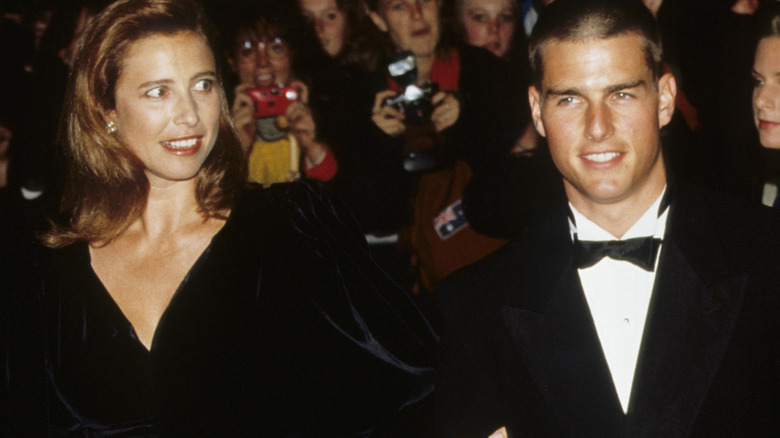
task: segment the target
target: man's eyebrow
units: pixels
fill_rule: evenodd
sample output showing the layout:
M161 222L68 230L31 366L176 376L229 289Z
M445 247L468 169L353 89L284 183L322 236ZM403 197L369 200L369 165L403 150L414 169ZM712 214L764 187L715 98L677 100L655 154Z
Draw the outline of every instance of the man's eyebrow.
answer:
M646 87L647 83L644 79L638 79L638 80L631 82L620 84L613 85L606 88L606 93L609 94L620 91L640 87Z
M545 97L560 96L581 96L583 93L579 90L575 88L571 88L567 89L551 87L547 89L545 93Z

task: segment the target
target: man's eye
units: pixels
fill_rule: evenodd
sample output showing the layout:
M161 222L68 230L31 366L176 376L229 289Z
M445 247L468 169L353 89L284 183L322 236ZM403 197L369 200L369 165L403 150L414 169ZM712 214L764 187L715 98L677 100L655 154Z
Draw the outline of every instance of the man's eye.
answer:
M161 98L167 95L167 89L164 87L156 87L146 92L146 96L148 96L154 98Z
M576 102L574 98L570 96L560 98L557 102L558 106L567 106L572 104Z
M627 100L632 98L634 96L633 95L627 92L619 92L615 94L615 98L619 100Z
M764 85L764 83L762 79L758 77L754 76L752 78L754 88L757 87Z
M476 22L484 22L488 19L487 18L486 14L478 13L471 15L471 19Z

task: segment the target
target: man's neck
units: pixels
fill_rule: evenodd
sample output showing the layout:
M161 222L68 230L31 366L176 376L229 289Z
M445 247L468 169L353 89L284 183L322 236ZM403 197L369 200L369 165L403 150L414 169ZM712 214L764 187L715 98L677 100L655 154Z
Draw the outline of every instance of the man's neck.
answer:
M633 196L618 202L601 204L594 202L575 202L582 198L569 196L570 201L574 207L583 215L616 238L622 238L625 234L647 211L658 199L662 195L665 185L660 186L657 190L649 191L641 196ZM569 189L567 186L567 194Z

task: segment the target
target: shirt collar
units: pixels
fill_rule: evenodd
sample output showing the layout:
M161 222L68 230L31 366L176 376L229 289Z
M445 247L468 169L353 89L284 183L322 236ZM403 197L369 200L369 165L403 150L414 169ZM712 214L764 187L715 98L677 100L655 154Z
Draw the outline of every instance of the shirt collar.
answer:
M665 231L666 221L669 209L665 202L663 205L663 211L660 210L667 188L666 185L659 196L640 218L633 224L620 240L639 237L653 236L662 239ZM572 214L569 219L570 232L573 240L574 234L578 234L578 240L593 241L616 240L615 237L592 221L587 218L569 202L569 207Z

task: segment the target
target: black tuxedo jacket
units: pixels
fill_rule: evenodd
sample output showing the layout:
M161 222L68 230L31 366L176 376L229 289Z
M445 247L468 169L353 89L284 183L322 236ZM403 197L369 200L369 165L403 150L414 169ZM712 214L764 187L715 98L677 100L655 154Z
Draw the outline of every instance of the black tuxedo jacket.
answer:
M572 250L565 205L499 251L445 279L439 289L442 332L436 402L437 428L442 437L486 437L501 426L507 426L511 436L632 437L655 437L776 436L780 431L780 262L780 217L767 209L740 204L713 193L678 186L673 193L668 221L627 414L621 408L572 258Z

